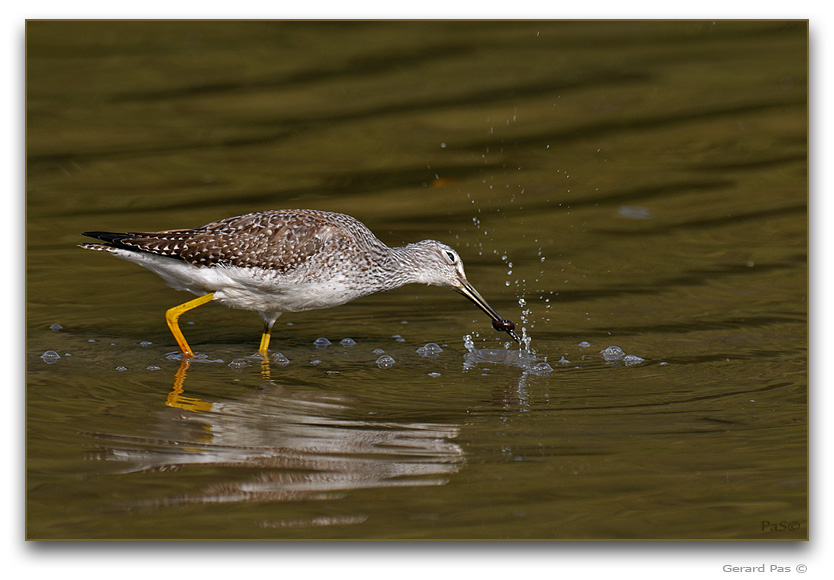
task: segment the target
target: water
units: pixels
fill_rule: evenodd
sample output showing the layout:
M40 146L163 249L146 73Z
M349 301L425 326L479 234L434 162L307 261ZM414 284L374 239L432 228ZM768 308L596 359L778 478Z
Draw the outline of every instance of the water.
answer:
M27 538L676 539L803 539L807 537L807 39L805 23L749 22L282 23L278 22L30 22L27 26L27 273L26 320ZM274 327L269 365L255 357L262 325L256 314L207 305L185 315L180 324L199 358L185 366L162 318L165 310L190 298L137 266L77 248L82 230L160 230L195 226L233 215L274 208L314 208L353 214L391 246L433 237L460 252L470 281L503 316L514 320L529 350L521 350L463 297L442 289L414 285L331 309L283 316ZM797 522L796 530L762 530L763 520Z

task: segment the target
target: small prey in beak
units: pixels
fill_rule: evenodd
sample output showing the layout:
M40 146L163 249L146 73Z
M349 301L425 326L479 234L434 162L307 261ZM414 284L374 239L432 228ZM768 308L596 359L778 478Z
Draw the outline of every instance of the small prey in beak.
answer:
M454 289L462 294L487 314L492 320L492 325L495 330L505 332L518 343L521 344L521 340L515 330L515 325L513 321L501 317L494 308L491 307L486 301L468 281L464 280L461 286Z

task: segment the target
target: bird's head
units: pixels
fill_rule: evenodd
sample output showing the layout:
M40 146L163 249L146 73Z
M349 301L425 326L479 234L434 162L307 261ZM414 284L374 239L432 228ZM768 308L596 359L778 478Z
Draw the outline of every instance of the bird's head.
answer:
M520 343L520 339L515 331L515 326L513 322L500 316L477 291L467 279L465 273L463 263L458 253L448 245L434 240L425 240L409 246L411 255L415 262L415 282L424 283L453 289L466 297L488 315L492 320L493 327L497 330L507 332L515 341Z

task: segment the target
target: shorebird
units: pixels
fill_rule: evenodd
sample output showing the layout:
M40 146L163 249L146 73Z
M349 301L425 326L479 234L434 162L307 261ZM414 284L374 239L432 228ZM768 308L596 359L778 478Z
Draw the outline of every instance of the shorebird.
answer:
M453 248L436 240L426 240L400 247L388 247L357 219L344 214L313 210L271 210L224 219L197 228L140 233L85 232L81 234L104 242L81 244L82 248L106 252L145 267L163 278L171 287L197 294L196 298L166 311L166 322L186 358L195 356L179 327L178 319L184 313L212 300L232 308L259 312L264 322L259 351L266 358L273 325L282 313L334 307L369 294L396 289L408 283L421 283L449 288L462 294L487 314L496 330L507 332L515 341L520 342L513 322L502 318L467 280L460 256Z

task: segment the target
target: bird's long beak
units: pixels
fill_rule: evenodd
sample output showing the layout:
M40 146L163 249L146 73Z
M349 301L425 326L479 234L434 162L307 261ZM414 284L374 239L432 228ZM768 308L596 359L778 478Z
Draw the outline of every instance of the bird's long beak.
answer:
M487 302L468 281L463 280L461 286L454 289L456 290L467 298L482 310L492 319L493 327L497 330L507 332L517 343L521 344L521 339L515 331L515 326L513 322L502 318Z

